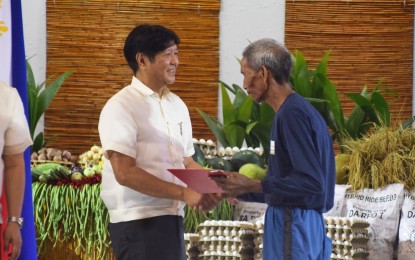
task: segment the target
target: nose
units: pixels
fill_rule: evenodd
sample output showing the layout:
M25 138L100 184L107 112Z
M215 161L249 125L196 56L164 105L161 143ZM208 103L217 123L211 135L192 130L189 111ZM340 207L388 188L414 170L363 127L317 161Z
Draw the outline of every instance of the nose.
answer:
M247 87L248 83L247 85L245 80L244 78L242 86L244 90L247 90Z
M177 55L173 55L171 59L170 63L176 65L176 66L179 65L179 59Z

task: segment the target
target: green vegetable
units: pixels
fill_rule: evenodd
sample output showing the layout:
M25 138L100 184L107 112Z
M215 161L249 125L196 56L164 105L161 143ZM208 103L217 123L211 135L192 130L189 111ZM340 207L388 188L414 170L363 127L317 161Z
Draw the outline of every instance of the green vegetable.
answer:
M36 169L36 170L40 171L44 174L49 174L51 170L56 169L61 166L60 164L56 163L43 163L41 164L40 164L35 167Z
M226 200L222 200L216 208L206 213L202 211L194 210L185 205L184 209L185 213L184 223L185 233L197 233L199 224L204 222L206 220L233 220L233 206Z
M44 174L44 175L39 176L39 181L45 183L49 182L51 180L51 176L50 178L49 176Z
M74 181L78 181L82 180L83 176L83 174L79 172L73 172L71 175L71 180Z
M239 169L239 173L246 176L247 177L252 179L256 179L263 180L266 176L266 170L263 168L255 164L249 163L247 164L245 164Z
M92 168L96 174L101 174L102 170L102 167L99 165L96 164L92 166Z
M206 160L205 156L203 152L199 146L199 145L195 144L193 144L195 152L192 157L194 161L195 161L202 166L205 166L206 164Z
M73 251L90 256L94 253L96 258L93 259L104 259L104 257L110 250L110 243L107 225L109 222L109 214L100 196L101 184L96 184L92 185L86 184L81 188L75 188L70 185L51 185L40 182L36 182L32 184L35 221L36 232L38 245L38 254L41 255L46 250L45 245L55 246L59 243L71 245L75 245Z
M87 177L92 177L95 173L94 169L92 167L88 167L84 169L84 175Z
M229 171L233 171L234 170L231 163L228 161L222 158L218 157L214 157L206 160L206 165L209 166L214 169Z
M32 167L31 170L32 182L39 181L39 177L43 175L43 172L39 170L36 168Z
M245 164L250 163L255 164L263 168L264 166L264 160L254 151L249 150L245 150L236 153L231 157L230 162L232 166L235 171L239 171L240 167Z

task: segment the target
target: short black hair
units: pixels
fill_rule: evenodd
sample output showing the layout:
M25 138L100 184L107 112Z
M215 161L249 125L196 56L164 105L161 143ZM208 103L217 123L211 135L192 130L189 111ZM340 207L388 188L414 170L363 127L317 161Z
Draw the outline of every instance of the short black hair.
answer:
M149 57L150 60L152 61L157 53L166 49L174 44L178 45L180 41L179 37L177 36L175 32L161 25L153 24L140 24L133 29L126 38L124 48L124 55L131 69L136 73L139 69L136 58L137 53L140 52Z

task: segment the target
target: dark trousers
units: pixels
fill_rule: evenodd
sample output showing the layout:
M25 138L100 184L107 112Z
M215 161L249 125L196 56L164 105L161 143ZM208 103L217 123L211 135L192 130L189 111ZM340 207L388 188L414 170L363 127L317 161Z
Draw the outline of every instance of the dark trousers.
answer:
M149 218L144 219L117 223L109 223L109 230L113 251L117 260L183 260L187 259L185 250L184 237L183 218L179 216L161 216L157 217Z

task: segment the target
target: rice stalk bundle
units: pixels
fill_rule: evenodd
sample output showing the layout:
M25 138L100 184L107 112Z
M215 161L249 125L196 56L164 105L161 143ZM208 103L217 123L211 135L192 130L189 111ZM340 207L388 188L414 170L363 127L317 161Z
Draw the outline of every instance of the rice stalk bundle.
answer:
M414 129L410 128L403 129L399 127L398 128L386 127L380 127L368 134L361 139L348 139L345 143L345 147L351 155L349 165L350 170L348 184L351 184L353 190L357 190L366 188L377 189L393 183L400 183L404 184L406 188L410 189L415 187L415 133Z
M407 159L407 182L408 190L412 190L415 186L415 145L412 145L412 146Z

